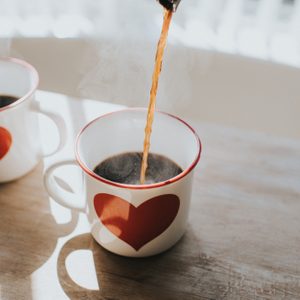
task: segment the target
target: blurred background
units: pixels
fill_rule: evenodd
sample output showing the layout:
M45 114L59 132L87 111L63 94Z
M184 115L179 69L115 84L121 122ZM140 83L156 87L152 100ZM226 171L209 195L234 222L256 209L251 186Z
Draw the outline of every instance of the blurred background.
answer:
M272 134L300 138L300 89L300 0L182 0L171 26L158 97L158 108L193 119L266 132ZM90 98L133 106L147 106L156 45L162 22L162 7L154 0L0 0L0 56L13 56L26 59L38 69L41 77L40 89L62 93L78 97Z

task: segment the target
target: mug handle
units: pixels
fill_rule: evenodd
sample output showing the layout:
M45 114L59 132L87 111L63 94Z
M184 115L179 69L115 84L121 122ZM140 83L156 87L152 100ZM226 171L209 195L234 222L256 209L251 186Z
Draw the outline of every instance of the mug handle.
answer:
M42 156L44 157L48 157L53 155L61 150L65 146L67 139L67 130L65 122L61 116L52 112L48 111L42 110L41 109L38 102L35 102L35 104L32 109L36 112L44 115L54 122L58 130L59 136L59 143L56 149L49 153L43 153Z
M82 203L81 199L83 198L83 195L75 194L70 192L58 185L57 181L55 179L55 170L60 167L70 165L79 167L78 166L75 160L67 160L65 161L58 162L52 165L45 171L44 176L44 185L46 190L52 199L55 200L59 204L67 208L80 212L85 212L85 203Z

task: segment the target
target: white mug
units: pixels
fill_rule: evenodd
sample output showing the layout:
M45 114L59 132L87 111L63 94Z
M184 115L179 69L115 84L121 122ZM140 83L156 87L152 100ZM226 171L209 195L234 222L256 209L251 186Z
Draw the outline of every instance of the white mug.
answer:
M38 74L34 67L24 61L14 58L0 58L0 95L15 96L18 100L6 106L0 107L0 182L6 182L17 179L31 171L38 163L42 156L39 139L39 130L37 112L44 114L53 120L59 129L61 136L61 141L58 148L61 148L64 138L65 126L62 118L54 114L40 111L38 104L35 100L35 92L38 86L39 80Z
M45 171L44 183L49 195L60 204L66 207L86 212L91 228L91 232L96 241L107 250L120 255L131 257L144 257L154 255L166 250L175 244L185 232L190 203L193 170L200 159L201 147L200 139L192 128L188 124L176 117L166 113L156 112L151 139L151 152L163 155L175 162L183 169L182 173L166 181L152 184L140 185L130 185L113 182L99 176L92 171L101 162L114 155L127 152L141 152L144 135L144 130L147 113L147 109L126 109L101 116L85 126L78 135L75 148L77 162L83 171L84 195L75 195L63 189L55 180L55 173L56 169L67 164L76 163L71 161L58 162Z

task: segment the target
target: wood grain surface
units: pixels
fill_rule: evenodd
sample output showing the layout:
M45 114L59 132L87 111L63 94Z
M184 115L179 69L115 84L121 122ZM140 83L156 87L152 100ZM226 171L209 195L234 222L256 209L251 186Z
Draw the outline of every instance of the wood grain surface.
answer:
M39 99L44 98L43 107L55 111L58 102L74 107L72 113L77 112L76 121L71 124L66 117L70 136L69 143L61 153L45 159L34 171L17 181L0 185L0 299L233 299L300 299L300 141L275 137L212 124L205 124L191 121L202 139L203 151L199 166L196 168L189 225L183 239L170 250L160 255L144 259L130 259L114 255L101 248L90 235L84 215L72 212L55 204L46 194L42 182L44 168L55 161L73 155L71 145L78 128L95 115L116 108L105 104L73 99L49 93L39 93ZM85 108L85 118L80 115L82 103L86 107L98 107L89 114Z

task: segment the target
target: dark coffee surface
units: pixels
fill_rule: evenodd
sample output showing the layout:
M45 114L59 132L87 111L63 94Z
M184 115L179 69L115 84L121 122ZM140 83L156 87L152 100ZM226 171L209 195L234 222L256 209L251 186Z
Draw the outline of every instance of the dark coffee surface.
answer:
M17 97L8 95L1 95L0 93L0 108L7 106L16 101L20 98Z
M140 184L140 176L142 157L142 152L128 152L113 156L105 160L95 167L94 172L95 173L100 176L111 181L127 184ZM183 170L174 162L168 158L164 156L150 153L148 157L148 167L146 173L146 179L145 184L157 183L160 182L165 181L180 174Z

